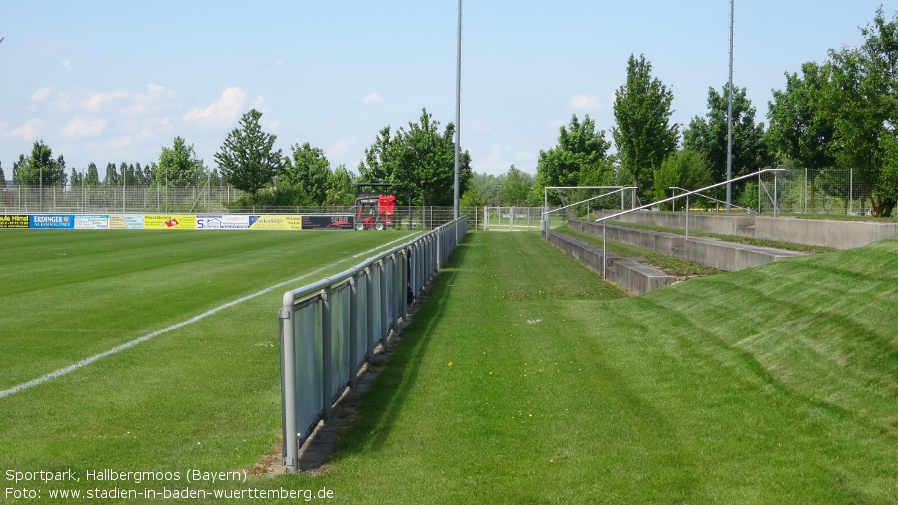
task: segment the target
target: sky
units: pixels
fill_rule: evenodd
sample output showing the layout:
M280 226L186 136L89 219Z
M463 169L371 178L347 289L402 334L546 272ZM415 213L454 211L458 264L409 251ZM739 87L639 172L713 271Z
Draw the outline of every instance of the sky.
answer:
M217 166L213 157L244 114L254 108L262 113L261 128L277 136L276 146L289 156L292 147L306 143L322 149L333 167L343 164L353 173L383 126L396 130L418 122L424 108L441 127L455 121L458 0L383 0L379 1L269 0L0 0L0 151L0 169L11 180L12 164L40 139L79 173L94 161L102 172L107 163L157 163L162 149L180 135L211 170ZM730 0L531 1L468 0L462 4L461 147L470 152L474 172L501 175L512 166L535 175L539 152L556 146L560 127L588 114L611 140L614 94L625 82L628 57L644 55L656 77L673 92L673 122L685 127L693 117L706 115L708 88L721 90L729 78ZM765 121L772 90L785 88L785 73L799 72L803 62L826 60L828 50L862 45L860 28L871 22L880 4L890 19L898 8L878 0L735 0L734 85L745 88L760 121Z

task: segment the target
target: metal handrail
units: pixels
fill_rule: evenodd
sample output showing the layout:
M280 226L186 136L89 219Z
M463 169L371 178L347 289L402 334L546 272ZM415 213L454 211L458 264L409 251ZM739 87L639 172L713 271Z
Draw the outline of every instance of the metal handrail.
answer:
M753 173L734 178L705 187L658 201L647 204L614 214L600 218L594 222L603 223L603 250L607 257L606 240L606 226L604 222L637 211L647 209L660 204L670 202L685 197L686 199L686 207L685 240L688 240L688 225L689 209L688 200L689 196L734 182L760 175L767 172L784 172L785 168L767 168ZM607 261L603 261L603 278L605 278ZM774 216L776 216L776 206L774 206ZM776 185L774 191L776 194Z
M720 203L727 204L727 202L718 199L698 192L697 196L699 196L711 200L720 204ZM747 211L749 214L754 211L750 208L740 206L730 203L730 207L733 207ZM667 189L684 191L689 191L688 189L674 186L672 186Z

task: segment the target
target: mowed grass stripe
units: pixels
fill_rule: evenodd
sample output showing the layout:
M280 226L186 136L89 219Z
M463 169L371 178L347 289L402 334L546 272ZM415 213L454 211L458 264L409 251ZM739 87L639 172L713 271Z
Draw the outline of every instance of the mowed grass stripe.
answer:
M5 251L3 257L4 286L0 300L3 311L0 317L0 389L4 389L69 365L145 335L173 325L254 292L295 277L299 274L340 260L351 261L351 256L400 235L268 232L252 233L228 232L80 231L76 232L32 231L0 234L0 247Z
M856 251L830 253L692 281L634 299L603 291L570 259L542 243L537 235L473 233L438 279L425 306L407 330L393 360L364 401L359 425L343 438L340 455L323 478L299 477L301 485L327 485L358 503L416 503L425 495L429 503L883 503L897 500L894 426L898 417L894 387L896 345L887 314L894 287L894 274L877 275L890 267L898 242L890 241ZM365 479L387 465L390 479ZM855 361L839 359L850 351Z

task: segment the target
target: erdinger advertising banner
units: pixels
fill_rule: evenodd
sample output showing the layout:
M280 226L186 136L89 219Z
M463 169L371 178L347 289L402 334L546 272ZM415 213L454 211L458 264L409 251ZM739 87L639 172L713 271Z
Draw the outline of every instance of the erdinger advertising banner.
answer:
M197 215L170 215L148 214L144 216L144 229L197 229Z
M348 215L305 215L301 216L302 220L302 229L307 230L326 230L353 229L354 225L354 215L346 214Z
M302 216L278 215L249 215L250 229L257 230L302 230Z
M209 230L236 229L250 229L250 215L199 215L197 218L197 229Z
M85 215L82 214L74 216L74 229L109 229L110 220L108 215Z
M35 229L74 229L74 215L59 215L49 214L47 215L31 215L29 218L29 227Z
M29 228L29 215L0 215L0 228L10 228L25 229Z

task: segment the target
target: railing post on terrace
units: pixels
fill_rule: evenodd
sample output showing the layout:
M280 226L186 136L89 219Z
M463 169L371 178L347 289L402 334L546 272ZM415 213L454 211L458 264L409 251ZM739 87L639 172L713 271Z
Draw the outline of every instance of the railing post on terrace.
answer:
M686 202L685 225L685 240L688 240L689 236L689 212L690 208L689 203L689 196L687 193L686 198Z
M350 388L356 388L358 381L358 370L356 361L358 353L358 344L359 326L358 322L359 310L359 301L358 303L359 292L357 284L357 276L362 275L356 272L352 274L349 280L349 287L350 291L349 302L350 323L349 340L350 368Z
M324 420L330 419L332 412L332 404L333 400L331 392L331 384L333 380L332 332L331 295L333 291L332 286L329 285L321 291L322 319L322 351L323 371L322 375L323 379L323 399L322 412Z
M389 309L387 283L388 282L386 257L378 262L380 273L380 298L381 326L380 331L381 335L380 339L381 343L386 344L389 330Z
M298 470L298 433L296 415L296 382L295 349L293 314L293 306L285 304L279 315L281 330L281 344L283 351L283 357L282 403L284 410L284 434L285 454L284 465L294 471Z
M366 305L366 320L368 328L368 333L366 341L366 358L370 360L373 356L375 344L374 338L377 334L375 330L376 319L374 316L374 274L370 266L363 271L366 278L366 290L367 294Z
M410 284L410 261L411 255L410 248L406 248L399 256L400 271L398 277L400 280L400 286L398 286L398 292L397 294L400 301L400 304L398 315L405 319L408 314L408 290L407 288Z

